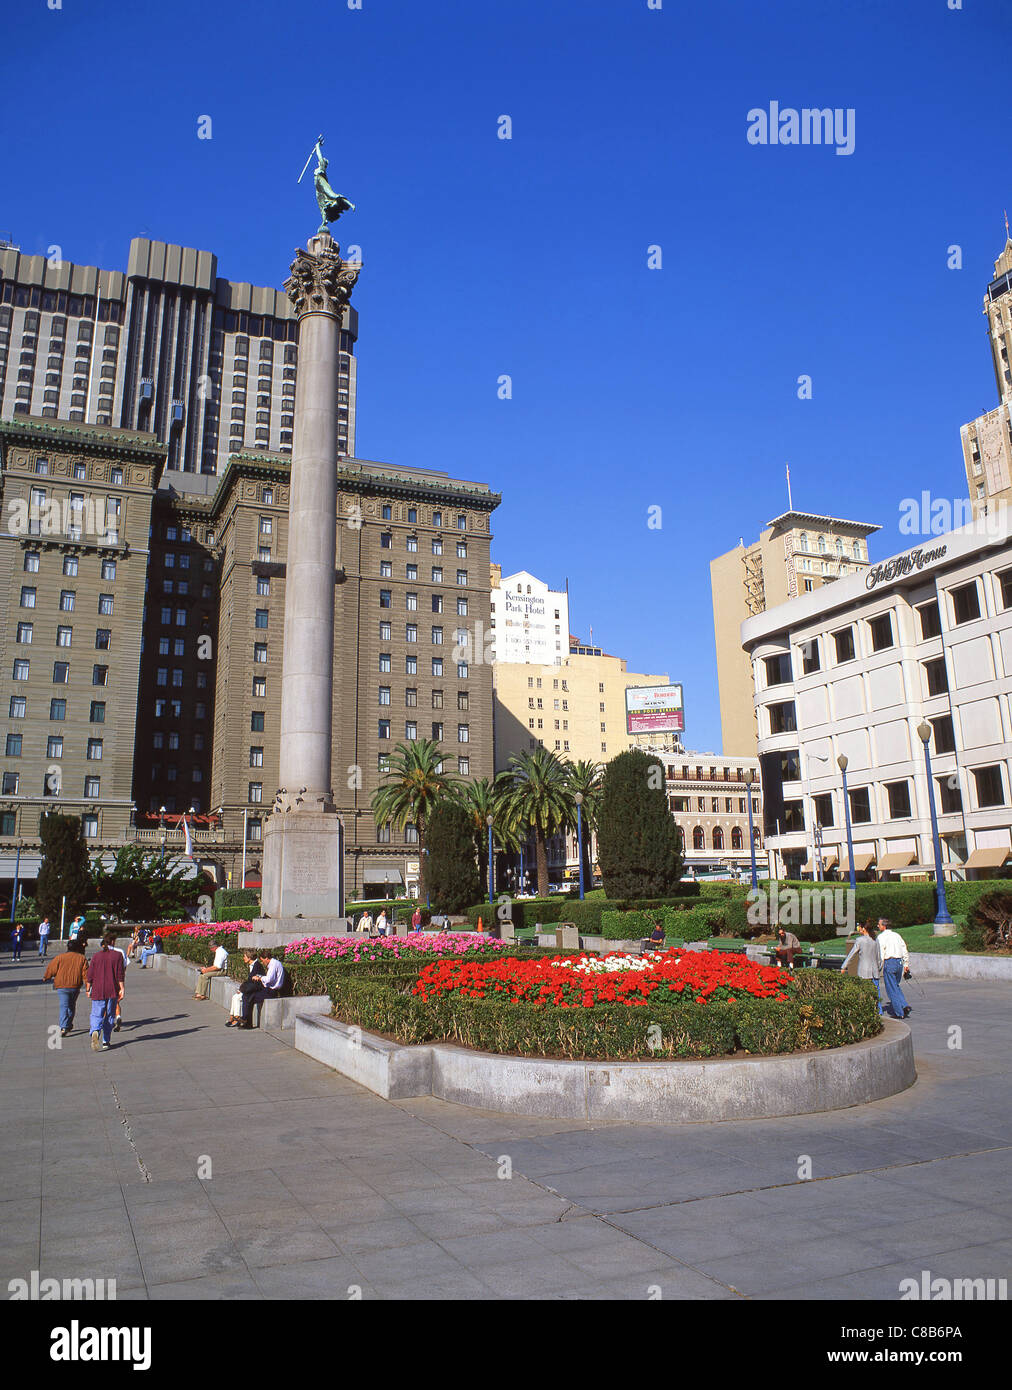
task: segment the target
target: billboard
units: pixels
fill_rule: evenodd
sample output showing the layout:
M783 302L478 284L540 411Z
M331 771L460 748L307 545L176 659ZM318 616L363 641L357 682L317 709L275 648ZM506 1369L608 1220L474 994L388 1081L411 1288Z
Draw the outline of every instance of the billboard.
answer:
M682 687L679 683L663 685L626 688L627 734L634 735L661 732L684 732L684 717Z

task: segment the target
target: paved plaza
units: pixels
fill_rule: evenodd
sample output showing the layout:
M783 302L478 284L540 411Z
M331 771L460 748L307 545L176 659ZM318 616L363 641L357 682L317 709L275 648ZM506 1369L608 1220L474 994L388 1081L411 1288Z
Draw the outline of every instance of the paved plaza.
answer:
M513 1117L422 1099L391 1104L294 1051L290 1035L226 1030L222 1010L154 971L128 970L124 1028L110 1053L91 1053L83 996L74 1034L55 1049L46 1044L58 1005L33 956L0 967L3 1195L0 1204L1 1278L116 1278L118 1299L264 1298L463 1299L898 1299L900 1280L913 1277L1008 1278L1012 1272L1010 990L1001 984L936 981L910 988L918 1083L900 1096L844 1111L784 1120L685 1125L597 1125Z

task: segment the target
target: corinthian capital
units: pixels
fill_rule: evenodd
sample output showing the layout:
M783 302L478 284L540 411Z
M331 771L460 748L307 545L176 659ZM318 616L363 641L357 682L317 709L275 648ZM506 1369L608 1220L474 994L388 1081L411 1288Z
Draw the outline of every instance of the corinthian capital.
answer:
M360 267L342 259L335 244L331 243L333 249L325 247L316 253L297 249L295 259L290 266L290 278L284 283L285 290L299 316L309 312L325 312L340 317L358 278Z

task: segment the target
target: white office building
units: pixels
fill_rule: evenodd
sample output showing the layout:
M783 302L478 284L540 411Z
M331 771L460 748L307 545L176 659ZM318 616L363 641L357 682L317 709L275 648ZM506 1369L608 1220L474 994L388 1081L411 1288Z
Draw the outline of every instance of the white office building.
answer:
M964 878L998 873L1012 853L1012 518L1005 512L951 533L930 537L907 552L743 621L740 637L753 666L766 839L774 872L795 876L833 867L846 876L848 857L840 755L845 756L856 872L866 876L926 876L934 862L924 745L916 730L926 722L943 863L947 877Z
M569 656L569 622L568 591L555 591L527 571L522 571L502 578L491 594L491 614L495 637L494 643L495 661L502 663L520 663L550 666L559 665Z

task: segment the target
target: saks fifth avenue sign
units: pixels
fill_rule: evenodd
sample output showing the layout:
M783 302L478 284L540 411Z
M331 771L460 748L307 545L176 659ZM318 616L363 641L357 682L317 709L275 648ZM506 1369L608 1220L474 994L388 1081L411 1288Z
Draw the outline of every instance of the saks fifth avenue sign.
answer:
M866 588L871 590L884 583L899 579L921 570L927 565L946 556L947 547L942 545L931 549L918 548L883 564L878 565L870 569L866 577Z

